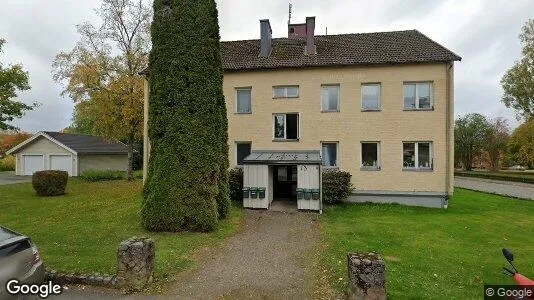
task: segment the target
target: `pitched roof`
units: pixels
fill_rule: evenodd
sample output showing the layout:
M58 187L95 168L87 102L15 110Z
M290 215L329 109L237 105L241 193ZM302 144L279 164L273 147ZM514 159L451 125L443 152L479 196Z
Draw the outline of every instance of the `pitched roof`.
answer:
M100 137L88 135L74 134L55 132L46 131L42 133L44 133L62 144L75 151L79 154L118 154L127 153L127 147L124 143L107 141Z
M306 55L303 50L306 43L305 38L278 38L272 39L272 52L268 58L259 57L260 45L260 40L225 41L221 43L221 52L223 67L225 71L283 68L358 65L393 64L459 61L461 57L432 40L417 30L399 31L315 36L315 42L317 51L317 55Z
M319 150L306 150L304 151L252 151L251 154L244 159L244 163L259 164L321 164L321 159Z

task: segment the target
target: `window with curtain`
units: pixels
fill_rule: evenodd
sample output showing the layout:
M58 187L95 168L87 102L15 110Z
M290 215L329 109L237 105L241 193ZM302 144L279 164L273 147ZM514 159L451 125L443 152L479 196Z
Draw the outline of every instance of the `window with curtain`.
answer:
M273 115L273 123L274 139L289 140L298 140L300 136L299 133L299 113L289 113L287 114L277 114Z
M432 142L403 142L403 168L408 169L427 169L431 170L433 167L433 163Z
M273 98L298 98L299 96L299 86L277 86L273 87Z
M328 143L322 143L322 160L323 166L328 167L336 167L338 166L337 161L337 149L338 143L336 142L330 142Z
M428 109L432 109L432 82L422 82L420 83L404 83L404 109L413 110L421 109L424 110Z
M239 113L251 113L251 88L239 88L237 89L236 90L236 98L237 96L236 105L236 112Z
M361 87L361 106L362 110L380 110L380 100L381 84L363 84Z
M380 169L379 154L379 142L361 142L361 168L365 170L365 169L374 170Z
M331 111L339 111L339 106L340 86L338 85L323 85L322 88L322 111L328 112Z

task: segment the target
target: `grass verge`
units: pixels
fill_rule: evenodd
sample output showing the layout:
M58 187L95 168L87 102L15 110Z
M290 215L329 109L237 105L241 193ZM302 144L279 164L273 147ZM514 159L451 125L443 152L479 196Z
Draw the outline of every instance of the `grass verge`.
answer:
M328 274L329 281L336 290L344 292L347 284L346 253L357 251L375 251L385 257L387 270L387 289L389 298L444 299L464 299L483 298L483 284L512 284L511 279L502 274L502 267L506 263L501 253L503 247L510 248L515 254L517 267L526 276L534 277L534 217L534 201L516 200L508 197L486 194L457 188L447 210L412 207L396 205L366 204L357 205L345 204L327 207L322 218L322 229L326 250L322 253L321 264L324 272Z
M195 252L199 249L218 245L240 227L243 215L241 208L233 208L229 219L221 222L217 231L210 233L192 233L188 232L170 233L150 233L140 227L141 181L128 182L124 181L89 182L70 177L67 187L67 194L63 196L41 198L37 196L29 183L0 186L0 224L31 237L39 248L45 264L53 269L70 272L94 272L112 274L116 273L116 251L120 242L134 236L148 236L154 238L156 245L156 261L155 278L158 286L172 279L174 275L195 265Z
M454 174L456 176L470 177L491 179L498 180L517 182L530 183L534 184L534 173L516 172L501 172L479 171L455 171Z

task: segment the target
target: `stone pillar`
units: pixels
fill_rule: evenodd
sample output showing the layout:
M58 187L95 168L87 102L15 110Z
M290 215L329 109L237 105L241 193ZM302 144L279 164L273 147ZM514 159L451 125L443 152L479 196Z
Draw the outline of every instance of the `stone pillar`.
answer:
M145 237L139 238L132 238L122 242L119 246L117 254L118 271L117 272L117 283L118 285L131 290L141 290L148 284L152 282L155 259L155 248L153 240Z
M348 253L348 300L358 300L362 299L371 300L381 300L387 298L385 283L386 278L385 264L381 257L374 253Z

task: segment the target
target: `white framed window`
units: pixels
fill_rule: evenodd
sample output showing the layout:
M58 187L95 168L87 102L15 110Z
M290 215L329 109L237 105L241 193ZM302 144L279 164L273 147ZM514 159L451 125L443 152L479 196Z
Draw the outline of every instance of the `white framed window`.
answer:
M274 99L281 98L298 98L299 96L299 86L273 86L273 97Z
M243 165L243 161L251 152L251 142L236 142L236 162L238 166L242 166Z
M252 112L251 105L251 88L236 88L236 113L250 113Z
M380 142L361 142L361 170L380 170Z
M433 99L432 95L433 91L432 82L408 82L404 84L404 110L428 110L433 109Z
M328 167L338 167L338 146L339 142L321 142L321 152L322 162L323 166Z
M381 83L370 83L368 84L362 84L361 89L361 109L364 111L373 111L380 110L381 87Z
M429 170L433 170L433 151L432 142L403 142L403 169Z
M341 109L339 109L340 95L340 85L338 84L336 85L322 85L322 95L321 110L324 112L337 112Z
M284 113L282 114L273 114L273 138L276 140L298 140L300 137L300 132L299 113Z

